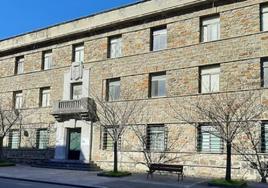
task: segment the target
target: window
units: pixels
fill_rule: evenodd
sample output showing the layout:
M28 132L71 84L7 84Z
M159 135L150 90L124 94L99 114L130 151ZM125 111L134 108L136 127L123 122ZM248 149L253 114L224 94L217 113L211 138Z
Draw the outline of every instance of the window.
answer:
M205 93L218 92L219 90L220 72L220 66L218 65L214 66L201 67L200 71L201 93Z
M14 149L19 149L20 141L20 135L19 130L11 130L9 134L9 148Z
M37 129L36 135L37 133L36 138L37 139L36 142L37 149L47 149L48 145L48 130L46 129L39 129L38 131Z
M156 97L162 97L166 96L166 73L164 72L160 73L156 73L150 74L150 86L149 97L155 98Z
M44 70L48 70L52 68L52 50L44 52L43 53L43 58L42 69Z
M263 123L261 129L261 151L265 153L267 153L268 151L268 123L266 122L267 123Z
M17 59L16 57L15 70L15 74L22 74L24 71L24 57L18 57Z
M50 88L41 88L40 91L40 106L42 107L46 107L50 106Z
M81 82L79 83L72 83L71 86L71 98L72 100L81 99L82 97L82 84Z
M84 62L84 45L82 44L78 44L80 45L74 45L73 48L73 61L76 62Z
M17 109L21 109L23 104L23 95L22 91L18 91L14 92L14 108Z
M268 87L268 61L267 59L263 59L261 65L261 86L264 87Z
M221 138L217 137L218 133L213 126L205 125L201 125L198 127L197 146L197 150L200 152L222 152L223 150L223 143Z
M201 42L205 42L212 41L220 39L220 17L218 16L211 16L213 17L209 17L202 19L201 24L202 22L201 29Z
M113 37L109 38L109 45L108 58L114 58L121 57L122 55L122 37L120 36L116 36L118 37Z
M111 79L107 80L107 93L106 100L109 101L115 101L120 99L120 78L115 78L117 79Z
M164 49L168 48L167 47L167 31L166 27L157 29L153 29L151 32L151 41L152 39L151 45L151 49L152 51L156 51Z
M167 138L167 134L166 127L163 125L149 125L147 128L147 142L146 147L148 150L155 151L164 151L166 148Z
M113 129L109 129L105 128L103 130L103 142L102 147L103 145L103 150L112 150L114 145L113 143L114 143L113 139L110 134L112 134ZM121 139L120 137L117 144L118 150L121 148Z
M268 31L268 5L264 5L266 6L262 6L261 9L261 31Z

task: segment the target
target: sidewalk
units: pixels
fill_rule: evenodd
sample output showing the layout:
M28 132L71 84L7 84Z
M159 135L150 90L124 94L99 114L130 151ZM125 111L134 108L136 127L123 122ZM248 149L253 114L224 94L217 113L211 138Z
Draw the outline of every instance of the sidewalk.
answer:
M30 180L37 182L47 182L59 184L69 185L81 187L96 188L160 188L199 188L206 188L207 186L205 182L208 180L202 179L186 177L186 179L182 182L177 182L177 176L169 175L155 175L153 179L146 180L146 174L134 174L131 176L122 178L118 178L98 177L96 172L76 171L64 170L50 169L40 168L36 168L28 166L17 165L16 167L8 167L0 168L0 177ZM268 186L255 183L250 185L250 187L259 188L268 188Z

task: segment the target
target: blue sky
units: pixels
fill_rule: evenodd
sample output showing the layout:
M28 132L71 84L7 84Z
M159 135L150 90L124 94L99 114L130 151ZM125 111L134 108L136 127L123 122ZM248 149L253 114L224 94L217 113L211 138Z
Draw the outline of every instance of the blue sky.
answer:
M140 0L0 0L0 40L20 34L52 25L62 22L85 16L105 10L136 2Z

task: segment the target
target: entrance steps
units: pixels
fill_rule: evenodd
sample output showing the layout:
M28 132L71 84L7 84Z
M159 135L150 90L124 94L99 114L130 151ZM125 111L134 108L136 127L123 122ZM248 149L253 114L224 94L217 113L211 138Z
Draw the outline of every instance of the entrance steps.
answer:
M32 164L31 166L34 167L43 168L60 169L72 170L83 171L101 171L100 167L99 167L93 162L87 162L72 160L48 160L50 161L45 161Z

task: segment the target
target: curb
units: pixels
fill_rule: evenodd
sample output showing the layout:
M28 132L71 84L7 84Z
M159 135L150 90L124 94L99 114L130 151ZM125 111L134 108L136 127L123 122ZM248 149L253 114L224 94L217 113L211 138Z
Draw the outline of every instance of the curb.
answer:
M24 178L18 178L12 177L0 176L1 179L15 180L22 181L32 182L37 183L41 183L54 185L67 186L71 187L84 188L106 188L108 187L96 186L89 186L83 185L71 184L65 183L55 182L40 180L36 180Z

